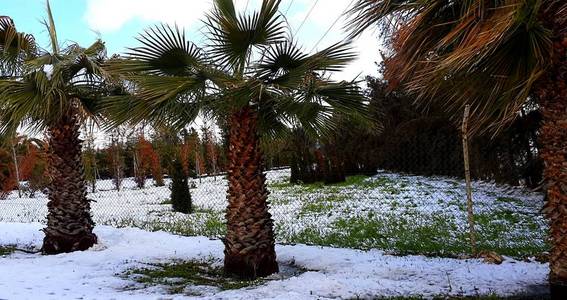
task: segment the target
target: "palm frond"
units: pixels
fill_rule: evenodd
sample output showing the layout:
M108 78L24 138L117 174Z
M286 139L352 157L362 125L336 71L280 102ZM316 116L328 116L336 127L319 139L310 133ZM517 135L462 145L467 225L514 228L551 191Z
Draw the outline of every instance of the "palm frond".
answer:
M194 44L186 40L184 31L175 26L174 28L168 25L162 24L147 29L137 39L143 46L131 48L124 59L116 59L109 62L109 70L121 73L144 73L153 75L176 76L183 76L195 74L195 70L204 61L204 54L202 50Z
M100 40L85 48L73 43L62 49L59 45L53 15L49 1L47 1L47 18L43 23L47 29L52 49L51 53L38 49L33 36L17 32L11 19L7 17L0 17L0 70L3 74L0 80L0 131L4 132L16 130L21 124L34 131L39 131L57 125L63 116L70 114L79 114L79 118L102 118L102 112L97 102L104 94L108 93L108 75L103 67L106 54L104 43Z
M338 82L320 81L314 90L314 94L321 98L326 103L332 107L336 111L345 115L368 115L367 107L365 103L366 99L357 82Z
M381 26L385 32L390 32L400 24L397 22L403 22L413 15L424 6L423 1L409 0L357 0L346 13L351 17L345 28L350 33L350 37L356 37L372 26Z
M526 101L534 84L549 66L548 62L552 51L551 32L540 20L543 2L518 0L500 2L435 0L431 1L383 1L361 0L351 10L352 24L350 28L352 34L357 35L370 26L375 25L389 26L396 33L393 37L393 56L387 59L387 77L394 86L400 83L417 97L417 102L424 106L434 103L445 108L457 123L466 104L471 104L471 134L498 131L515 118L519 107Z
M174 77L172 76L166 77L151 75L144 75L140 76L130 76L129 78L138 85L137 93L139 97L153 102L157 104L168 101L174 101L180 98L185 98L198 97L204 94L206 89L206 83L202 78L194 77Z
M334 130L330 121L332 117L332 108L321 103L315 102L306 102L301 99L289 94L281 93L273 93L268 97L258 104L259 127L260 131L265 135L272 137L277 136L293 127L300 127L307 131L314 136L326 135Z
M269 48L263 60L256 68L259 76L270 83L284 87L293 88L300 84L305 80L304 76L313 72L330 72L339 71L355 59L356 55L352 49L351 45L348 41L335 44L312 55L308 55L302 52L294 43L290 42L280 43Z
M52 49L52 53L57 54L59 53L59 44L57 36L57 33L53 16L49 0L46 1L47 6L47 10L48 18L44 23L46 27L49 34L51 47Z
M0 103L0 109L3 113L0 117L1 122L0 132L4 132L16 129L21 124L29 123L34 130L41 130L54 123L62 116L68 106L65 105L59 100L62 96L59 90L52 90L48 79L44 72L36 72L25 76L23 80L0 80L0 98L4 100Z
M0 16L0 76L11 76L20 72L21 70L24 59L35 56L37 50L37 46L34 37L29 34L18 32L12 19L6 16Z
M303 53L299 47L298 48L294 42L283 42L274 45L268 48L263 59L256 67L259 76L268 79L280 77L290 71L299 68L303 66L307 57L307 54Z
M104 42L98 40L87 48L83 48L77 45L75 51L66 54L63 59L64 63L57 65L65 75L64 78L70 81L75 80L78 76L81 77L83 82L85 81L98 82L100 78L107 77L106 72L103 67L106 55L106 48Z
M112 117L105 122L105 128L108 129L128 123L132 125L138 124L143 122L152 124L155 126L164 126L176 129L182 129L189 123L195 120L203 108L203 104L206 100L201 97L200 102L193 102L188 99L183 99L186 101L163 101L157 104L152 101L138 97L135 95L115 95L103 98L100 102L101 107L107 115Z
M247 59L253 46L264 46L278 42L283 39L284 30L283 21L278 12L279 5L282 0L263 0L261 10L246 16L237 16L234 7L232 0L216 0L213 11L209 14L204 21L209 33L209 38L212 43L210 52L218 65L228 66L236 73L243 74Z

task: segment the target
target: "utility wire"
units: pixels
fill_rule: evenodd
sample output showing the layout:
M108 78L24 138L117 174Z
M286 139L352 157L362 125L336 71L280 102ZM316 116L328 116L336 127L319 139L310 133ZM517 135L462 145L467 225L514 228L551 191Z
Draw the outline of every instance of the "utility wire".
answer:
M354 0L351 0L350 2L344 10L334 21L326 31L324 34L318 41L311 50L310 52L313 52L317 47L324 39L328 34L330 31L336 24L345 14L350 7L351 7L354 2Z
M286 10L284 13L284 16L287 15L287 14L289 11L295 0L291 0L291 1Z
M295 33L297 35L300 31L308 18L311 14L316 6L319 0L316 0L315 2L302 22Z

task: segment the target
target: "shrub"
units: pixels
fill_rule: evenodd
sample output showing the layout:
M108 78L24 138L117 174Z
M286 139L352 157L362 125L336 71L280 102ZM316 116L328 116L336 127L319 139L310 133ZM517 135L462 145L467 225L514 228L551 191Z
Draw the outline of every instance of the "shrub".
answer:
M183 213L187 214L192 212L192 202L187 177L183 169L183 165L179 160L175 160L172 165L172 182L170 187L171 191L171 200L172 206L174 211Z

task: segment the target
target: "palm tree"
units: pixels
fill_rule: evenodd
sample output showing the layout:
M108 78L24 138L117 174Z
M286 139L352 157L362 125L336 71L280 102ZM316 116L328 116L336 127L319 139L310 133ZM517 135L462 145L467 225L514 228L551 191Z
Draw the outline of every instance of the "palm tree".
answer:
M550 234L552 249L550 255L550 283L555 294L567 294L567 176L567 45L567 2L563 0L524 0L490 1L471 0L463 1L442 0L422 1L359 0L352 6L350 29L353 35L357 35L372 25L379 25L389 34L393 45L393 55L387 59L387 77L393 85L400 83L410 91L415 93L419 102L426 104L435 101L440 104L456 118L460 117L466 104L470 104L472 116L470 123L476 133L495 132L518 116L519 109L530 96L536 99L544 118L539 133L540 153L545 163L545 175L547 190L547 200L544 211L550 223Z
M47 1L48 19L45 23L51 41L51 52L42 50L36 45L33 36L18 32L11 18L5 17L0 18L0 61L4 77L0 79L0 132L14 132L20 125L35 131L47 131L49 148L48 165L51 182L48 189L48 204L47 227L43 230L45 234L42 250L46 255L87 249L97 242L97 238L93 231L94 224L91 218L89 201L86 197L86 189L81 158L81 141L79 137L79 124L88 117L98 118L96 101L104 87L103 81L104 73L100 67L105 56L105 45L99 40L87 48L72 44L62 49L59 45L50 7Z
M332 131L334 125L328 122L334 110L351 115L365 111L364 98L355 82L335 82L324 76L324 72L339 70L355 58L348 43L339 43L314 54L305 54L286 35L283 19L278 12L280 0L263 0L260 10L250 15L237 15L232 0L215 0L212 12L206 16L205 24L209 45L201 49L185 39L184 31L164 25L148 29L138 40L144 45L134 49L123 59L110 64L110 70L120 73L127 82L137 89L137 100L115 97L108 98L108 108L117 120L137 122L148 119L154 122L164 122L180 127L188 125L200 114L229 124L228 208L226 212L227 232L223 241L225 245L224 271L245 278L254 278L271 274L278 271L274 246L273 220L268 210L268 193L263 172L262 154L259 147L260 133L267 137L296 124L312 132Z

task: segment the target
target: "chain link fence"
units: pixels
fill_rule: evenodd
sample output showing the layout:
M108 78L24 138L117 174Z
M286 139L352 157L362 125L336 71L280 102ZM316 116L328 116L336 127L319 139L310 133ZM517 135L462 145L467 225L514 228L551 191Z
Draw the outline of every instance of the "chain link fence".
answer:
M346 182L326 185L321 182L306 184L290 184L290 168L266 171L270 193L269 200L278 241L282 243L300 243L365 249L376 248L401 254L414 253L451 256L469 253L465 184L463 180L450 177L436 176L420 176L384 171L371 176L356 175L347 177ZM88 194L88 198L92 200L92 214L97 225L108 225L118 227L137 227L152 231L161 230L184 235L203 235L215 238L221 237L224 232L224 214L227 203L226 197L227 181L223 175L190 179L193 213L185 214L173 212L170 198L169 178L164 186L155 186L150 177L145 188L138 188L133 178L125 178L119 192L111 179L97 181L95 191ZM517 257L534 256L546 251L545 237L546 224L539 211L543 203L542 194L522 188L475 180L473 184L473 198L479 249ZM4 200L0 200L0 222L44 222L47 211L47 195L37 192L33 198L24 193L21 198L15 190Z

